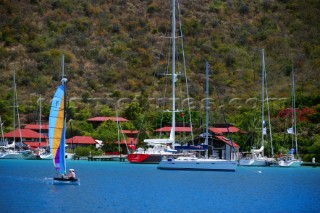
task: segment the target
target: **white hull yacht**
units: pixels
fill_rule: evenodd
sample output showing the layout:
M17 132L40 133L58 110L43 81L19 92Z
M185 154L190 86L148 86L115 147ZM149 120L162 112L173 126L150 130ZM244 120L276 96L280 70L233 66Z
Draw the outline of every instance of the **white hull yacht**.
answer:
M157 168L159 169L166 170L185 170L206 171L235 171L237 166L237 162L233 160L213 159L198 158L194 156L190 156L182 157L182 156L175 159L170 159L172 158L162 160L159 164Z

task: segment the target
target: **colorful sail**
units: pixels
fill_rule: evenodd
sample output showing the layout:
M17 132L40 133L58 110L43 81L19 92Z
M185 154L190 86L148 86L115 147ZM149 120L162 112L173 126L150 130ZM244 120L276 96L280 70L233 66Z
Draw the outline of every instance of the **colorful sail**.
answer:
M65 119L65 87L62 83L58 88L53 98L51 105L49 120L49 136L50 150L53 157L53 161L55 168L61 175L66 173L65 150L65 134L66 130Z

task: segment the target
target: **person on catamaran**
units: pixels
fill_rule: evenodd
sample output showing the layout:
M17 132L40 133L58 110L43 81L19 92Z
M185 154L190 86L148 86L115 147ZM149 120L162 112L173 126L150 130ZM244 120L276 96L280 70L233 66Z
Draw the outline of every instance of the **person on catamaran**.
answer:
M76 175L74 169L69 169L69 174L67 176L68 179L75 179L76 177Z

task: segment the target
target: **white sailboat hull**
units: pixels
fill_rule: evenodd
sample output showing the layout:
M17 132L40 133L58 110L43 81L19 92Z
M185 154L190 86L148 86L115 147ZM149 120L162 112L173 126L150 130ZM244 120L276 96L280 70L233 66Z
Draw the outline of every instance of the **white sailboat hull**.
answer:
M283 167L300 167L302 162L303 161L297 160L283 161L284 160L280 161L279 160L278 166Z
M242 159L239 161L239 165L244 166L267 166L268 164L268 162L266 158L260 158L254 159L250 158L252 159Z
M27 151L23 151L21 154L23 159L28 160L35 160L40 159L40 156L35 153L34 151L30 150L25 150Z
M236 161L229 160L215 159L203 159L188 157L180 157L176 159L171 159L163 160L159 163L158 168L158 169L167 170L191 170L210 171L235 171L237 166L237 165Z
M53 158L51 153L47 153L49 154L40 154L40 158L44 160L52 160Z
M302 163L303 162L299 159L297 159L292 155L289 156L284 158L282 158L282 159L278 161L278 166L283 167L300 167Z
M20 159L22 158L21 154L17 151L8 151L0 153L0 159Z

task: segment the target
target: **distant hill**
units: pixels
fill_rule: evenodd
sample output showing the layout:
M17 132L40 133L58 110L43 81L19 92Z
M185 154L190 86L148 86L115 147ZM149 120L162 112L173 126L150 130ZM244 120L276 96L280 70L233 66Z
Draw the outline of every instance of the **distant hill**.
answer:
M169 36L171 31L170 10L171 2L162 0L96 0L92 1L84 0L75 1L65 0L26 0L16 1L2 0L0 4L0 63L1 75L0 79L1 99L9 99L12 87L12 70L16 70L18 94L21 105L25 105L33 98L39 96L50 98L59 79L60 71L60 57L63 52L66 58L66 71L69 79L70 97L89 98L127 97L139 95L142 89L146 91L151 87L161 45L161 36ZM261 58L261 49L265 48L266 66L270 97L288 97L290 93L290 76L293 62L296 72L296 89L299 94L309 96L320 93L320 24L319 20L320 2L312 0L261 0L257 1L247 0L240 1L179 0L183 29L186 60L190 86L190 96L197 98L204 96L203 87L199 88L204 82L204 61L208 60L225 98L247 98L256 96L260 86Z

